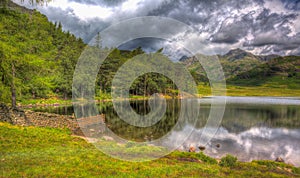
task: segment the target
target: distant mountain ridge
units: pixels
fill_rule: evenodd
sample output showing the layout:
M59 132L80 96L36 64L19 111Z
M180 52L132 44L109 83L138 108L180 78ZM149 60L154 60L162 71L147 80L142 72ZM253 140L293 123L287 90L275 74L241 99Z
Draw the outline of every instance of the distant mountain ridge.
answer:
M274 54L266 55L256 55L246 51L239 48L238 48L228 51L226 54L222 55L216 55L221 59L225 59L229 61L233 61L240 60L248 59L264 61L268 61L275 58L280 57L282 56ZM182 56L179 60L179 61L183 62L187 60L194 60L193 57Z
M273 54L269 55L255 55L251 53L246 51L239 48L236 49L230 50L229 52L224 55L219 55L219 57L228 59L230 61L240 60L248 58L249 59L255 59L263 61L267 61L281 56Z
M287 88L295 88L300 87L300 56L290 56L268 55L265 56L261 55L255 55L251 53L238 48L230 51L223 55L218 55L221 66L222 65L224 74L227 82L233 84L250 86L257 85L266 85L275 86L277 85L284 86ZM184 58L180 62L186 66L191 72L196 81L201 82L207 83L208 81L206 73L196 57L194 56L188 58ZM205 58L209 58L209 56L201 55Z

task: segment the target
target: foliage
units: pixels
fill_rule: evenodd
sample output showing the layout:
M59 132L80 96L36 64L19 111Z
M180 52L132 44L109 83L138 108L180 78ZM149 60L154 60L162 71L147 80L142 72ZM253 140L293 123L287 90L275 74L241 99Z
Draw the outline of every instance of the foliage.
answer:
M229 167L233 167L237 165L237 158L233 156L228 154L229 155L224 156L226 157L221 158L221 160L219 164L221 166Z
M140 47L132 51L122 51L118 49L114 49L108 56L100 67L97 79L97 85L102 93L106 94L111 92L112 81L116 73L122 65L126 63L130 59L138 55L144 54L144 52ZM130 88L129 93L132 95L137 95L146 97L151 95L155 93L162 93L166 95L174 95L174 92L172 90L177 89L173 82L168 78L162 74L154 73L147 73L140 76L134 80ZM131 72L135 72L139 66L138 63L136 66L132 66ZM149 59L149 63L150 61L152 59Z
M177 151L179 152L174 152L170 155L168 155L173 157L180 158L193 158L204 162L208 164L217 164L217 160L206 155L202 152L197 153L191 152L181 152Z
M2 101L9 102L11 93L10 92L14 87L18 101L23 99L46 98L54 94L66 96L70 96L72 77L76 62L84 46L82 40L67 32L62 31L61 25L50 23L45 16L34 10L26 10L10 2L11 9L0 8L0 79L0 98Z

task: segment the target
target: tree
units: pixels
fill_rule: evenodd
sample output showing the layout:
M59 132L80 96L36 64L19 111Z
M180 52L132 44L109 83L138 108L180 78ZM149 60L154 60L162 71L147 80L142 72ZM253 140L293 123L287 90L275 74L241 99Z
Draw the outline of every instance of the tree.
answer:
M48 4L46 3L53 1L51 0L29 0L29 3L32 5L41 5ZM3 8L7 8L8 6L9 1L13 1L11 0L1 0L0 4L0 8L2 6ZM25 1L23 0L18 0L23 3Z
M95 43L96 43L96 47L100 49L102 48L102 42L100 34L100 32L98 32L95 40L96 40Z
M46 3L53 1L51 0L29 0L30 4L35 5L41 5L48 4ZM24 2L24 0L20 0L18 1Z
M0 38L0 100L6 103L10 102L12 107L16 107L16 101L31 98L46 98L52 96L58 87L62 88L59 94L66 96L71 94L72 72L75 67L78 58L85 45L81 39L77 39L74 35L62 31L61 27L57 27L46 19L47 18L36 11L23 11L17 6L10 6L13 7L0 11L0 29L1 33ZM56 78L60 78L60 82L54 82Z

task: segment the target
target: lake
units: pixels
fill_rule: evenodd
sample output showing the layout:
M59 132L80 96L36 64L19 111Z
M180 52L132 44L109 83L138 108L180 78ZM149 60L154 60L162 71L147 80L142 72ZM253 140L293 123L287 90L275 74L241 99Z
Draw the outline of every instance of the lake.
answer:
M220 158L228 154L236 155L240 161L262 160L274 160L278 157L283 158L285 162L300 166L300 98L266 97L227 97L227 103L224 115L218 131L205 147L204 153L215 158ZM105 122L108 126L110 130L120 137L129 140L140 142L155 140L167 134L167 138L163 144L167 146L175 143L189 132L193 130L191 134L178 149L187 150L191 146L197 147L211 108L211 98L199 99L200 105L198 118L196 121L187 119L174 129L179 117L181 100L167 100L167 106L166 113L159 122L149 127L136 127L128 124L119 118L111 102L100 103L98 106L99 112L105 115ZM146 115L151 109L146 101L131 101L130 104L136 113ZM73 107L48 107L46 108L33 108L37 111L48 112L62 114L73 114Z

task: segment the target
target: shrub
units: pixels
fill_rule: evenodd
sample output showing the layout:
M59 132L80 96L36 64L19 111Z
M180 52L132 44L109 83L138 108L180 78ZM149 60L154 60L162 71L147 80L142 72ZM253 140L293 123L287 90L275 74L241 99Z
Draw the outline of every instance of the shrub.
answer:
M227 155L221 159L220 163L219 164L220 166L231 167L235 166L237 163L237 158L233 156L228 154L229 155Z
M195 157L196 155L196 159L197 158L206 163L215 164L217 164L217 160L206 155L202 152L198 152L200 153L196 153Z

